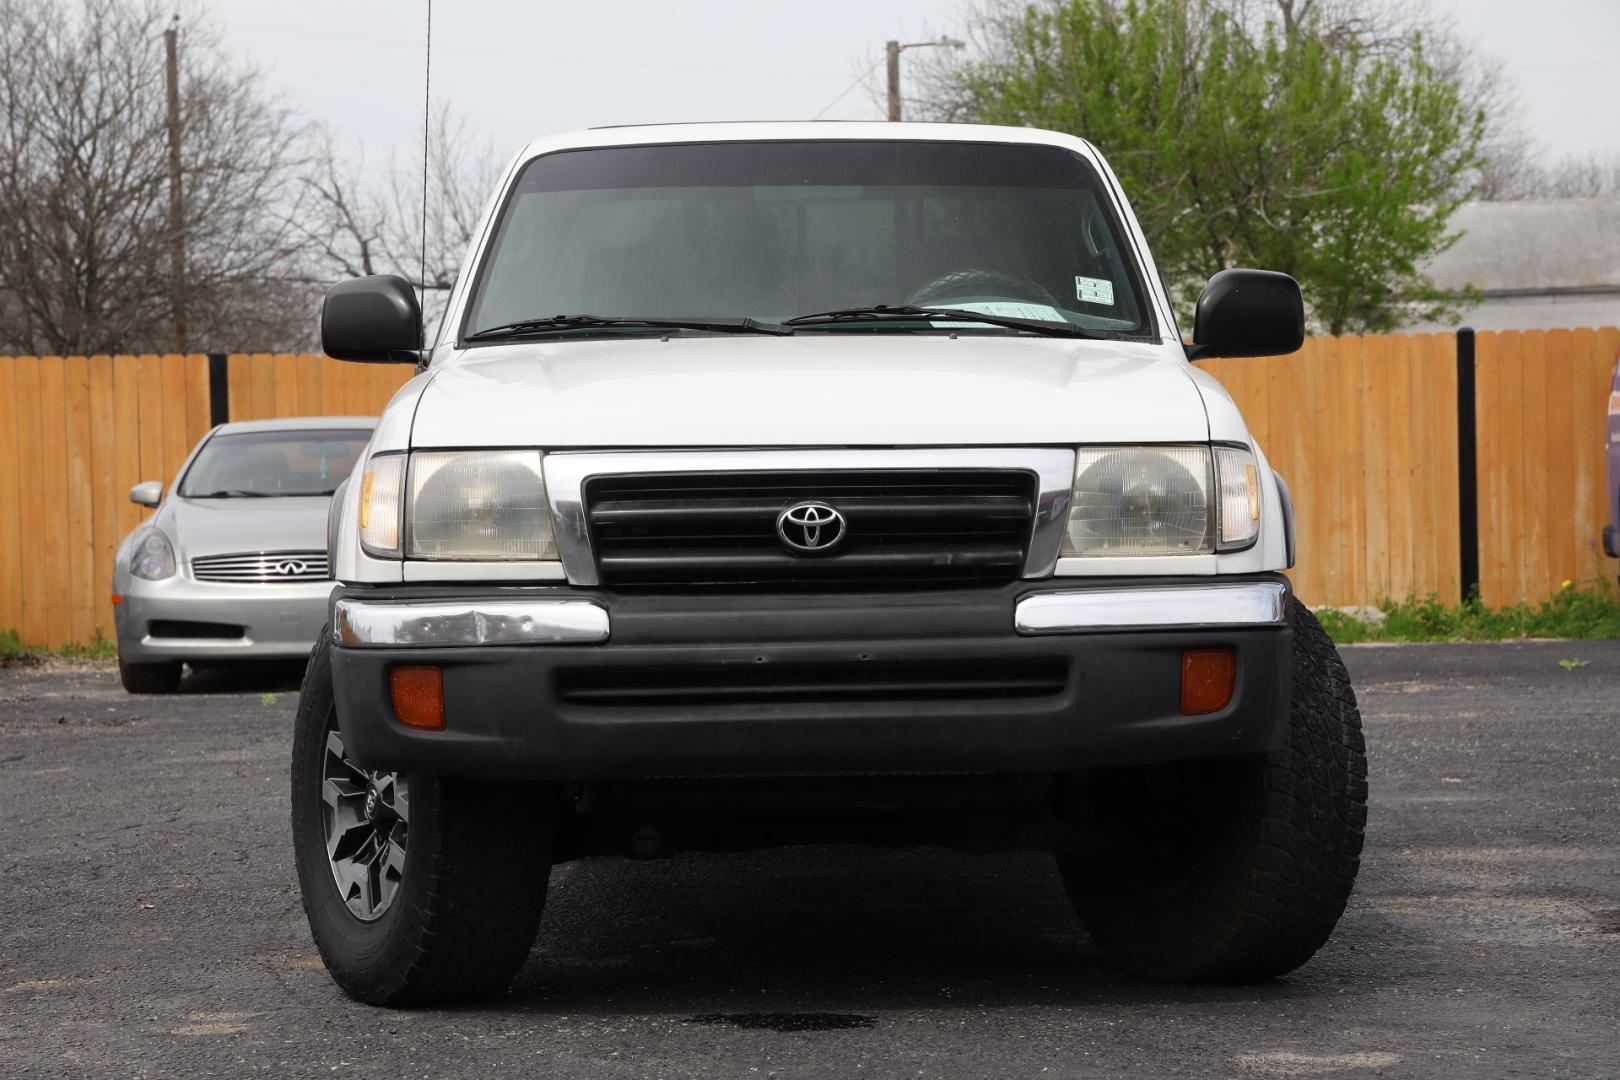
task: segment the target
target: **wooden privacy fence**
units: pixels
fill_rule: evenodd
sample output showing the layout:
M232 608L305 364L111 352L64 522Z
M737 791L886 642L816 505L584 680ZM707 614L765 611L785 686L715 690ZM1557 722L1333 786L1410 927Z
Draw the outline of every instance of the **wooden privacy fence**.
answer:
M350 365L318 356L146 356L0 357L0 630L14 630L29 645L83 644L112 633L110 597L114 553L122 537L150 513L128 501L128 488L146 479L172 481L188 452L215 422L292 415L376 415L412 370L404 365Z
M1364 604L1432 593L1451 603L1461 595L1464 562L1473 554L1483 599L1494 604L1545 598L1565 582L1612 578L1617 564L1602 554L1599 538L1606 511L1603 451L1607 401L1620 329L1479 333L1471 365L1459 362L1457 334L1314 338L1295 356L1204 362L1231 391L1268 458L1290 483L1296 502L1298 565L1290 576L1309 604ZM411 371L405 366L344 364L316 356L0 357L0 630L13 629L30 645L61 645L111 634L111 566L118 541L148 513L127 501L128 487L147 478L172 482L185 455L214 422L296 415L376 415ZM1459 405L1474 405L1475 436L1460 442L1478 453L1475 471L1459 465ZM1463 514L1470 474L1477 480L1477 515ZM1472 372L1474 393L1459 396L1459 371Z

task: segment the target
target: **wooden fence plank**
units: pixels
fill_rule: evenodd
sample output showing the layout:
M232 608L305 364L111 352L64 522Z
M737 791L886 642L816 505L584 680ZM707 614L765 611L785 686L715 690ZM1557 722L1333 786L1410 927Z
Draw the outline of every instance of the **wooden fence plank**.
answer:
M148 512L128 501L128 488L148 478L143 476L140 454L140 419L139 408L140 366L138 358L126 355L113 358L113 405L115 420L115 500L118 516L117 533L121 536L135 528Z
M249 418L252 414L252 386L251 373L248 356L241 354L231 354L227 357L228 405L228 419L232 422Z
M1544 407L1545 482L1542 486L1542 501L1528 509L1544 522L1545 585L1555 588L1576 575L1575 532L1575 449L1565 433L1575 421L1575 336L1566 330L1552 330L1547 336L1541 374L1541 390Z
M1556 588L1558 581L1550 579L1547 552L1547 520L1541 510L1547 489L1548 462L1546 449L1549 439L1546 381L1547 343L1545 330L1529 330L1522 337L1521 368L1522 388L1520 457L1521 475L1524 486L1513 536L1514 555L1511 560L1517 572L1512 589L1515 596L1544 595Z
M1620 329L1603 328L1592 335L1589 351L1575 357L1576 384L1572 397L1572 447L1575 454L1577 483L1574 502L1577 524L1577 580L1584 582L1603 581L1614 583L1617 563L1603 554L1601 546L1602 523L1607 519L1607 499L1612 498L1605 475L1605 444L1607 425L1607 402L1620 342Z
M1412 339L1406 335L1392 335L1385 341L1388 347L1386 373L1389 384L1387 499L1389 514L1389 558L1391 587L1395 595L1405 597L1413 591L1413 538L1415 519L1411 493L1412 429L1412 400L1410 378Z
M1458 442L1456 337L1454 333L1430 335L1430 361L1435 382L1433 427L1436 443L1425 496L1435 508L1435 571L1433 591L1448 603L1456 603L1461 596L1460 538L1459 509L1460 503Z
M94 497L92 502L93 560L92 592L93 620L97 635L111 639L115 636L109 599L112 591L113 563L117 545L121 538L117 500L121 498L116 467L116 426L114 408L114 362L112 356L101 355L90 358L90 466Z
M1361 480L1366 511L1364 536L1365 558L1363 601L1374 605L1390 595L1388 438L1389 378L1389 357L1386 338L1369 335L1363 342L1361 391L1363 399L1359 439L1361 451Z
M164 412L163 439L163 477L166 488L177 480L179 470L195 441L189 434L189 416L190 402L187 385L187 366L194 359L190 356L170 355L161 358L163 408Z
M45 641L53 647L71 641L71 604L63 602L61 594L65 584L71 581L67 549L67 510L64 497L67 486L65 361L59 356L40 357L39 377L40 397L40 445L42 470L39 475L44 491L41 520L44 546L43 570L49 592L46 607Z
M1335 507L1340 522L1337 529L1338 555L1343 574L1342 603L1360 604L1366 596L1365 485L1365 458L1362 440L1364 339L1358 335L1340 338L1339 358L1335 366L1337 403L1335 440L1340 449L1340 488Z
M19 562L23 568L21 598L21 633L26 644L48 643L46 608L50 597L45 559L45 539L43 526L47 503L46 486L42 480L43 457L40 397L40 360L35 357L21 357L16 360L16 409L19 428L18 450L19 518L24 524L20 536Z
M68 641L90 644L95 638L93 503L94 499L91 470L90 393L90 371L88 358L68 357L64 364L66 481L63 497L67 527L65 537L69 596Z
M19 428L17 407L16 362L8 358L0 362L0 506L11 508L9 512L0 513L0 630L21 632L23 575L22 558L22 537L23 508L18 476Z

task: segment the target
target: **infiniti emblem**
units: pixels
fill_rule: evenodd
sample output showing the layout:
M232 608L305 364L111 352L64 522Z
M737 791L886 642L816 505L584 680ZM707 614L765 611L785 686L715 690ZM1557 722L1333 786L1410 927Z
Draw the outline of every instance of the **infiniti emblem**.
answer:
M777 532L782 541L792 549L805 552L819 552L831 549L843 539L846 529L846 521L842 514L831 506L817 502L805 502L789 507L778 516L776 523Z
M305 562L298 560L284 560L275 564L273 568L277 574L285 576L293 576L305 574L309 568Z

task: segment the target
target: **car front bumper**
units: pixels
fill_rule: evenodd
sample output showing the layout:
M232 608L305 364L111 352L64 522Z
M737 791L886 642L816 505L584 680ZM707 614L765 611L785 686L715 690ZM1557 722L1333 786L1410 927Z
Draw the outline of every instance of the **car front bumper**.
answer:
M295 658L308 656L327 614L334 582L247 584L199 582L181 575L160 582L132 579L113 611L119 654L125 662L212 661ZM231 628L227 633L210 632L207 624Z
M1049 772L1273 750L1285 735L1293 636L1286 622L1287 582L1276 574L1242 578L1018 583L997 587L911 592L657 594L542 587L344 587L334 593L333 679L339 716L349 754L365 767L472 776L572 779L931 772ZM1220 711L1190 717L1180 712L1183 653L1205 648L1231 648L1236 656L1235 687ZM393 716L389 672L396 665L435 665L442 673L446 727L438 732L407 728Z

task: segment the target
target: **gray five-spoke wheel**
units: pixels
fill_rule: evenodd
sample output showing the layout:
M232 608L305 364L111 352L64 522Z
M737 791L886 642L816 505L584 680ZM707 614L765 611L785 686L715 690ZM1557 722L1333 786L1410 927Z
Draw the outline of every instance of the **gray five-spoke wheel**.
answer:
M405 775L399 773L363 770L347 758L340 732L331 729L327 734L322 770L322 795L327 857L338 891L353 915L366 922L380 918L394 901L403 878L409 823L409 794Z

